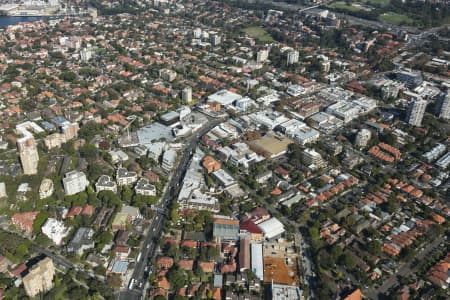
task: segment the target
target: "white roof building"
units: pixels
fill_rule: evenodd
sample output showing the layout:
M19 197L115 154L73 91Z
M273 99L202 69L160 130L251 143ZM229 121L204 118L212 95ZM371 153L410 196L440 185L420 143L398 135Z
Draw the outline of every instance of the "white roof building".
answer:
M39 190L39 195L41 200L42 199L49 197L53 194L54 190L54 186L53 181L47 178L44 178L41 183Z
M306 90L302 86L293 84L295 85L289 85L286 91L287 94L294 97L297 97L305 93Z
M272 300L298 300L302 299L302 291L297 286L293 286L278 284L274 284L274 283L271 285L272 289Z
M260 111L249 115L249 118L255 123L259 125L264 125L268 127L269 129L273 129L277 126L286 122L290 120L281 113L276 111L267 110L265 111Z
M258 225L259 228L263 231L265 238L269 240L279 236L283 233L285 232L284 225L276 218L272 217L272 218L266 221L259 224Z
M235 179L224 170L222 169L220 169L216 171L211 174L219 181L221 186L226 187L230 186L236 183Z
M178 200L183 208L201 210L205 210L217 212L221 209L217 198L204 192L206 189L205 179L203 175L203 170L200 163L205 154L199 150L197 150L193 157L187 170L178 196Z
M241 99L243 97L240 95L227 90L221 90L209 96L208 97L208 102L218 103L219 104L226 107L231 105L236 101Z
M95 185L96 192L104 191L105 190L109 190L115 193L117 192L117 184L111 180L110 176L106 175L101 175L97 181Z
M264 276L263 257L263 245L261 244L251 244L251 266L252 270L256 277L260 279L260 280L264 280Z
M170 171L174 167L177 155L176 151L170 149L166 151L165 151L163 155L162 164L162 168L167 171Z
M118 185L120 186L132 184L137 181L138 177L137 178L137 173L133 171L128 171L127 169L123 168L119 168L116 173L116 180Z
M66 196L67 195L73 195L78 193L84 191L89 184L89 182L86 177L86 176L83 172L79 172L75 170L65 173L65 177L63 179L63 184Z
M113 163L124 162L128 160L129 158L129 157L124 151L120 150L112 150L108 152L111 157L111 159Z
M57 245L61 245L64 238L68 235L69 231L69 227L67 229L63 222L57 220L53 218L49 218L42 227L41 229L44 234L49 238Z
M148 149L148 157L153 159L156 161L158 161L163 152L166 147L166 143L164 142L158 142L154 143L146 145Z
M436 162L436 165L442 169L447 169L450 164L450 152L448 152Z
M135 187L135 190L136 194L140 195L149 196L155 196L156 194L156 188L154 185L150 184L148 180L144 178L141 178L137 183Z

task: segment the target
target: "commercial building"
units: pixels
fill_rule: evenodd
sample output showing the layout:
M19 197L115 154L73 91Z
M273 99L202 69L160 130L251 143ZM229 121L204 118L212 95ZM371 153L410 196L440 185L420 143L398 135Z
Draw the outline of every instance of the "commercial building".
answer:
M306 90L302 86L294 84L295 85L289 85L287 89L286 88L286 93L291 96L296 97L297 97L305 93Z
M324 112L320 112L318 113L313 115L307 120L310 125L318 130L327 134L330 134L339 129L344 125L344 122L340 119L339 119L332 115Z
M285 122L289 121L289 117L288 119L284 114L277 111L269 110L263 110L265 111L260 111L253 113L248 116L257 126L265 126L268 128L273 130L276 127L284 123Z
M168 126L174 125L180 121L180 115L178 112L174 111L170 111L166 113L162 115L161 115L159 119L162 124Z
M148 149L148 157L151 158L157 162L159 161L159 159L164 151L164 150L166 147L166 143L164 142L158 142L154 143L147 145Z
M271 283L271 299L274 300L301 300L302 298L302 291L297 286L293 286L280 284Z
M268 220L258 224L258 227L263 231L265 239L270 240L279 237L285 232L284 225L277 219L273 217Z
M264 276L263 255L263 245L261 244L257 244L253 243L255 244L251 244L251 267L252 271L258 279L263 280L264 280Z
M233 105L234 102L242 98L242 96L236 93L226 90L221 90L209 96L207 101L210 103L215 103L225 107Z
M414 126L420 126L422 125L422 121L426 108L427 104L427 100L426 102L425 100L418 98L412 100L409 104L407 111L406 122L411 125Z
M245 236L240 238L239 251L239 268L240 272L242 272L248 269L250 269L251 265L250 264L250 238L249 236Z
M171 171L174 168L176 160L177 155L176 151L170 149L164 152L161 165L163 169L167 171Z
M101 175L97 181L95 185L95 188L96 192L104 191L107 190L111 191L115 193L117 192L117 186L115 182L111 180L111 177L107 175Z
M53 218L48 218L44 225L42 226L41 231L58 246L62 244L64 238L69 234L69 230L64 224L64 223Z
M409 87L415 87L419 85L423 82L423 79L421 74L420 71L406 70L405 68L404 70L400 70L396 72L396 79L401 82L406 84Z
M84 191L89 184L89 182L86 177L86 176L83 172L79 172L79 171L74 170L65 174L65 176L63 179L63 184L65 192L65 195L73 195L78 193Z
M234 219L222 218L215 218L213 224L213 236L216 240L221 241L237 241L239 237L239 221Z
M42 293L43 294L53 288L53 279L55 275L55 270L54 265L52 261L48 256L30 268L27 275L23 277L23 282L25 289L27 295L32 298Z
M84 251L95 248L95 244L92 239L94 232L92 229L84 227L80 227L82 228L79 228L74 236L67 246L67 251L70 253L75 253L80 256L82 255Z
M300 144L303 145L317 141L320 137L320 133L316 130L311 128L304 123L300 121L293 119L289 121L284 123L280 127L284 128L285 134L290 138L296 141Z
M220 169L212 173L213 178L217 180L221 186L225 188L235 184L236 182L236 180L224 170L222 169Z
M197 149L186 172L178 197L178 201L183 209L204 210L215 212L219 212L220 206L218 199L213 196L206 193L206 183L200 163L204 154L199 150Z
M299 59L299 52L295 50L294 50L287 52L287 65L289 65L293 64L298 63Z
M258 139L252 141L248 143L250 148L256 153L267 158L275 158L280 156L286 153L290 144L294 143L292 140L282 135L271 133L269 133L264 136Z
M329 106L326 110L326 112L335 116L342 120L345 123L347 123L354 119L358 117L360 113L359 109L352 103L347 101L341 101Z
M39 190L39 195L41 200L42 199L49 197L53 194L54 190L54 186L53 181L47 178L44 178L41 183Z
M138 144L146 146L148 148L155 143L158 143L159 140L163 139L168 142L173 140L174 138L172 131L173 129L172 127L163 125L163 124L156 122L145 126L141 128L136 132L137 136L137 144L133 146L135 146Z

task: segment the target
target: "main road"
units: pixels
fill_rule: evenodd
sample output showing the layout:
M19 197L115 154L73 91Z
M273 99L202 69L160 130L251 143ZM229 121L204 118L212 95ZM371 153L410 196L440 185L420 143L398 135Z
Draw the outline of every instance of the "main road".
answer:
M182 182L192 156L200 138L210 130L222 122L224 119L215 119L209 121L203 128L192 137L183 151L178 165L173 174L156 211L155 217L153 218L143 242L141 250L138 256L139 260L136 263L130 282L133 281L133 286L128 285L126 290L119 293L119 299L128 300L137 300L143 298L145 290L148 273L145 272L147 267L149 267L151 259L156 253L159 237L161 236L166 217L162 211L170 206L171 202L176 198L178 189Z

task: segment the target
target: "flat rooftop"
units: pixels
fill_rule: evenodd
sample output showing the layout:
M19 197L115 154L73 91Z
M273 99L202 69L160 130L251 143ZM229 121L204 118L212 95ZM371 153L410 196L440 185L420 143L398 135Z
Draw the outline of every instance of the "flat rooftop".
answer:
M170 127L157 122L154 123L143 127L137 131L138 141L139 139L139 144L143 145L152 143L159 140L164 139L167 141L171 141L175 138L174 137L172 133L172 128Z
M273 279L274 284L275 283L296 286L298 286L300 282L299 277L297 270L297 258L291 258L292 264L287 266L285 258L269 257L264 257L264 283L271 283Z
M269 134L268 134L256 140L250 142L249 144L254 151L260 150L268 153L272 156L276 156L281 154L288 150L288 146L294 142L287 137Z

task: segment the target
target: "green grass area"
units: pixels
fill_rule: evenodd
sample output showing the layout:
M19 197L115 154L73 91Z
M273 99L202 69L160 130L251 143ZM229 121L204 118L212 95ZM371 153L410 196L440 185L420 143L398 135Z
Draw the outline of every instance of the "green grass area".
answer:
M346 2L338 1L330 4L329 7L332 8L337 9L344 10L352 12L356 12L364 10L362 7L354 4L347 5Z
M385 6L389 5L390 1L391 0L366 0L363 2L370 4Z
M252 27L247 27L241 30L250 37L258 40L261 42L272 42L274 41L272 37L264 28L257 26L250 26Z
M415 21L409 17L408 16L392 12L387 12L389 13L385 13L379 16L379 19L382 21L393 24L411 24Z

